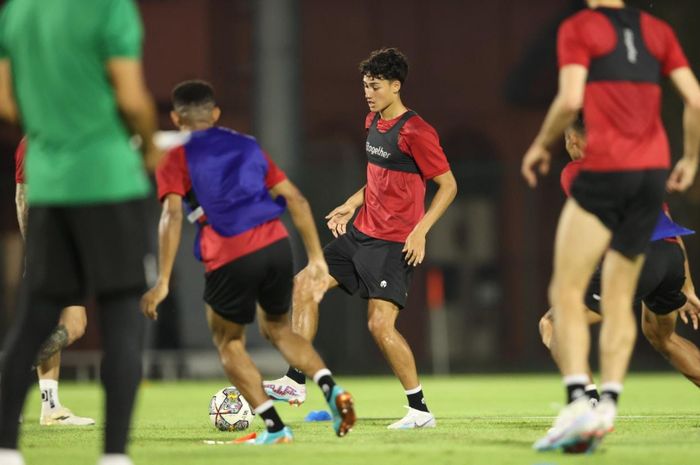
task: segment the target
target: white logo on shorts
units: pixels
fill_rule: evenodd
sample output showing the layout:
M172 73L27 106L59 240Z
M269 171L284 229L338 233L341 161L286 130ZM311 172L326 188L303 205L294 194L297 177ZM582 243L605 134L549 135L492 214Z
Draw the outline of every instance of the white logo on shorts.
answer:
M592 293L592 298L597 301L600 301L601 299L600 295L594 293L593 295Z
M380 287L382 288L386 288L387 286L387 281L383 280L380 283Z

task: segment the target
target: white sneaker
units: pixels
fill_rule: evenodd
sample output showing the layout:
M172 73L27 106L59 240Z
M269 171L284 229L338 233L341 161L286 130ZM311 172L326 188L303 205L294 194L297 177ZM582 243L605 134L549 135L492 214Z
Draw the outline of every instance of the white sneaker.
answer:
M18 450L12 449L8 449L0 448L0 464L5 465L25 465L22 454Z
M306 396L306 384L299 384L287 376L282 376L284 377L275 380L267 381L263 381L264 392L273 400L287 402L293 406L298 406L305 402Z
M387 429L405 429L428 428L436 428L436 420L432 413L418 410L406 406L408 410L407 414L401 419L387 427Z
M600 423L599 417L591 406L587 396L583 396L562 408L553 425L548 431L546 435L538 440L533 445L533 449L540 451L544 451L565 447L575 446L582 443L587 443L597 436Z
M598 436L601 438L614 430L614 422L617 415L617 406L612 400L601 400L595 409L596 414L598 415L600 424L599 425Z
M68 408L60 407L61 408L50 411L45 414L42 412L40 419L40 425L45 426L59 425L78 426L90 426L95 424L94 419L86 417L80 417L73 414Z

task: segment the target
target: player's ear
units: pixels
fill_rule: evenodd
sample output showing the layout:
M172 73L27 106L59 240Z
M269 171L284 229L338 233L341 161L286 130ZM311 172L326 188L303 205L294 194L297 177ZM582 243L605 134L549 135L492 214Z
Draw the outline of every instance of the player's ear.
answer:
M217 106L213 108L212 113L212 117L213 123L219 122L218 121L221 115L221 111L219 107Z
M398 94L400 92L401 88L401 82L398 80L393 80L390 85L391 87L391 89L394 94Z
M170 114L171 121L172 121L174 125L178 128L180 128L180 118L177 112L173 111L171 111Z

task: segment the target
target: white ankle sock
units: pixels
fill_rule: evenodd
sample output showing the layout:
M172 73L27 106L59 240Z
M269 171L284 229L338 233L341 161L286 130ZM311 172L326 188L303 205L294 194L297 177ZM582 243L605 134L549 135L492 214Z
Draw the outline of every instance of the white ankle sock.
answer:
M61 407L58 394L58 381L52 380L39 380L39 385L41 393L42 403L42 412L52 411Z
M0 448L0 463L4 465L25 465L22 455L18 450L14 449L10 449Z
M98 462L98 465L133 465L133 463L130 459L126 454L104 454Z

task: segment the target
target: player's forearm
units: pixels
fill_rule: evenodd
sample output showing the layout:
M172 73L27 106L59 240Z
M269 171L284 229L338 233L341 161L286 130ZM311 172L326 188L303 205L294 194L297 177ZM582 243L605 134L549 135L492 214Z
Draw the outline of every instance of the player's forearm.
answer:
M19 120L19 116L13 90L11 72L11 65L9 59L2 59L0 62L0 118L12 124L17 124Z
M28 217L28 207L26 199L26 188L24 184L17 184L16 187L16 197L15 195L17 217L20 230L22 236L26 241L26 236Z
M350 197L346 201L345 203L355 209L361 207L364 203L364 198L365 190L366 186L364 186Z
M138 104L121 105L120 108L123 119L132 132L140 137L142 144L142 150L145 154L154 149L153 137L157 129L157 117L155 105L150 95L145 94Z
M423 234L427 234L430 230L443 214L456 197L457 191L457 185L452 173L448 171L447 175L442 175L443 179L439 182L439 187L428 209L423 217L416 226L416 229L421 231Z
M700 101L692 103L687 103L684 110L683 120L684 132L684 158L697 162L700 154Z
M549 147L562 136L567 127L573 123L580 109L577 105L570 102L562 95L557 96L550 107L539 133L535 139L535 144L545 147Z
M169 287L170 280L175 260L181 237L182 224L183 216L181 211L170 211L164 208L159 224L159 275L158 279L159 283Z
M309 260L323 259L323 253L317 230L309 203L303 195L299 194L291 198L286 198L289 212L293 222L300 235L306 251Z

